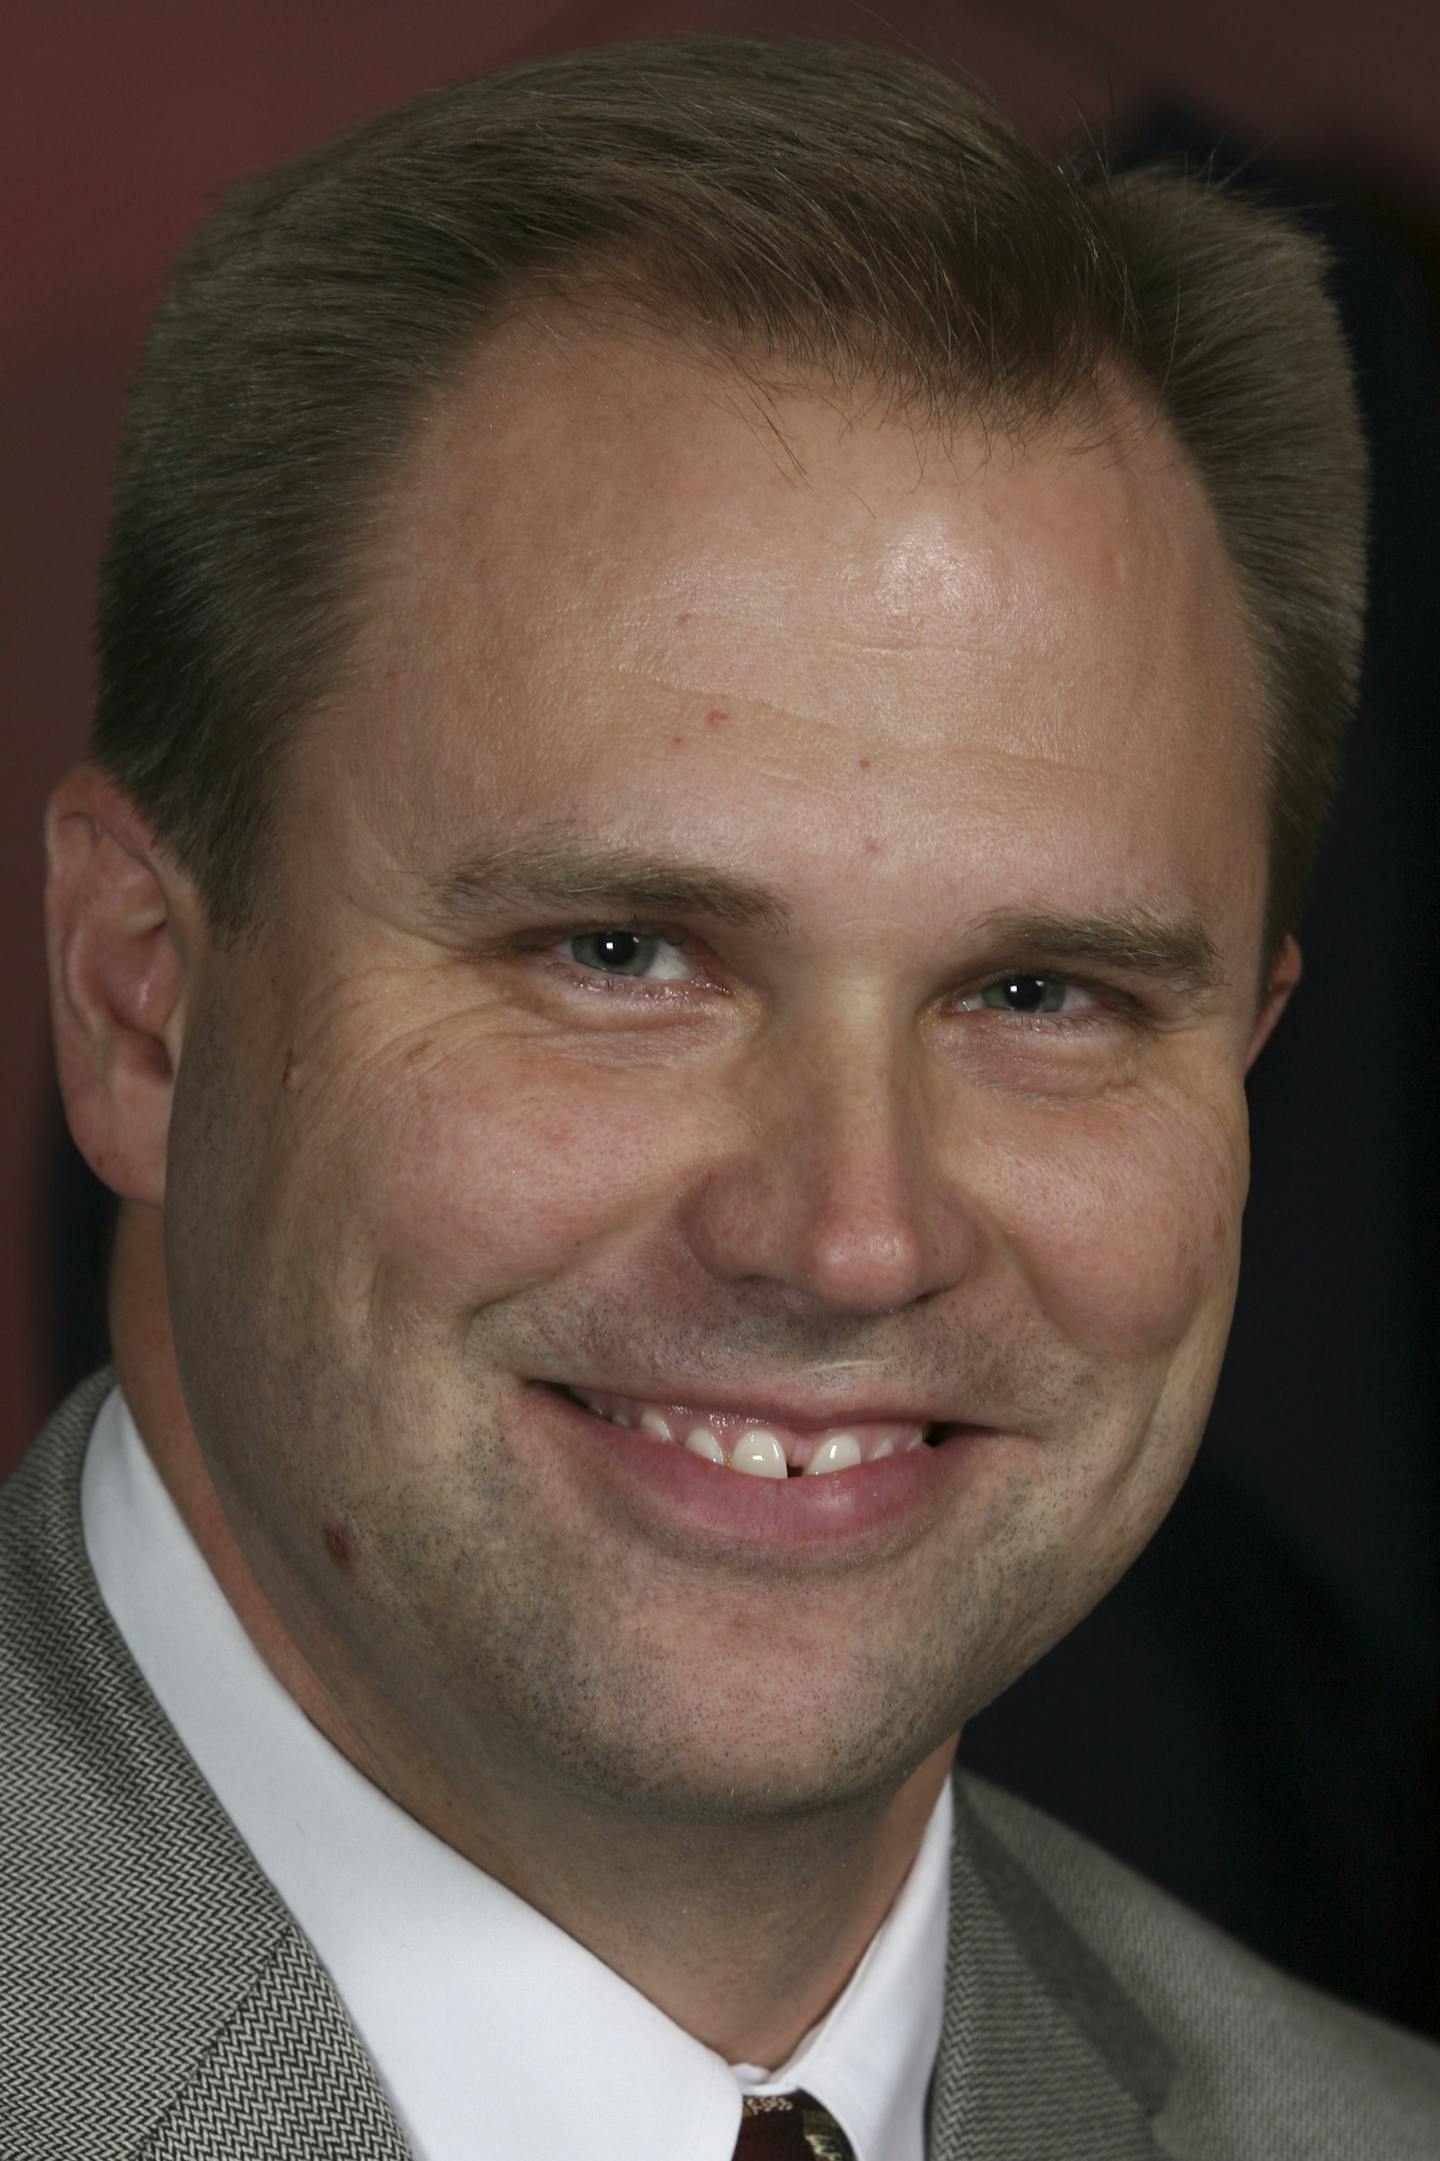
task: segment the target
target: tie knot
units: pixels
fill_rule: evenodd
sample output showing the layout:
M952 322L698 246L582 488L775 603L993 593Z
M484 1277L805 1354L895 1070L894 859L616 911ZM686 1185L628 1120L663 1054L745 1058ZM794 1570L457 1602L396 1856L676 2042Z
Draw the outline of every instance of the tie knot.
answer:
M783 2095L745 2096L742 2106L742 2117L735 2161L854 2161L853 2149L833 2117L808 2094L797 2092Z

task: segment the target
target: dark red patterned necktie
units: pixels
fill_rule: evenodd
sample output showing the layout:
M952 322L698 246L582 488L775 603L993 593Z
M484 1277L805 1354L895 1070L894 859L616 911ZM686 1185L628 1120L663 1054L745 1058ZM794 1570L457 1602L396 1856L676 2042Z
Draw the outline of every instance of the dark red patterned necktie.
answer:
M745 2096L735 2161L854 2161L854 2150L834 2119L807 2094L798 2092L786 2095Z

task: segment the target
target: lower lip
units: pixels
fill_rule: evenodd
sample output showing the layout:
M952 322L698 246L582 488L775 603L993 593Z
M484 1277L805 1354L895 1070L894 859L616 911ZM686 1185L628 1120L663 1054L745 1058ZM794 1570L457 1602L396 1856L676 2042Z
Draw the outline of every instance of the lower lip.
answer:
M778 1552L851 1548L919 1532L959 1478L1003 1436L983 1428L963 1429L940 1442L835 1473L777 1479L738 1473L636 1429L626 1429L595 1415L550 1385L535 1383L527 1391L572 1444L571 1468L599 1476L658 1531L662 1520L681 1533L728 1545Z

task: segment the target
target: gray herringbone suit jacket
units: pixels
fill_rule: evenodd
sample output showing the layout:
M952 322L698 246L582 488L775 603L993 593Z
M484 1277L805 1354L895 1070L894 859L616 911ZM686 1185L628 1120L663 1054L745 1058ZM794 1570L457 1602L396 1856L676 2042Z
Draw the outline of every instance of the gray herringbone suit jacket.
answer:
M77 1497L85 1443L111 1377L99 1376L70 1399L0 1495L0 2158L11 2161L402 2161L407 2151L375 2074L326 1973L179 1743L111 1624L85 1557ZM961 1779L944 2029L931 2096L930 2153L939 2161L1141 2161L1141 2157L1282 2157L1367 2161L1440 2156L1440 2053L1284 1981L1068 1832L1011 1800ZM502 2161L476 2125L476 2161Z

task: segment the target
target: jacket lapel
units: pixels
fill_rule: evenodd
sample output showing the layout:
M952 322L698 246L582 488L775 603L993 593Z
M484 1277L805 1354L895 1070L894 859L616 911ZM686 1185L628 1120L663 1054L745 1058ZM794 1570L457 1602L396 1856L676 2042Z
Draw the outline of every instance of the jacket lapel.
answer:
M1158 2161L1162 2153L1153 2126L1172 2074L1170 2053L1136 2005L995 1835L978 1819L957 1779L957 1823L951 1894L950 1943L943 2030L931 2095L928 2150L932 2161Z
M84 1546L78 1491L87 1441L114 1374L99 1374L64 1405L0 1494L0 1817L6 1825L5 1867L0 1873L0 1937L17 1955L0 1963L0 2149L9 2154L135 2155L177 2161L308 2161L339 2153L362 2161L406 2161L407 2147L329 1979L161 1712L103 1604Z
M235 2019L226 2028L143 2152L147 2161L316 2161L319 2156L344 2155L358 2161L410 2161L410 2154L361 2045L327 1974L297 1931L291 1930Z

